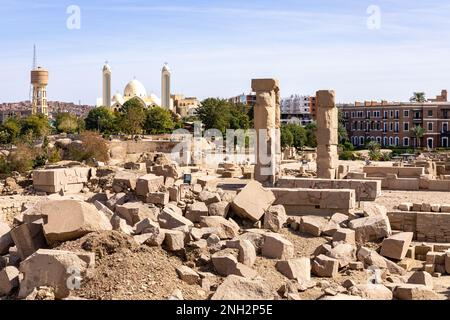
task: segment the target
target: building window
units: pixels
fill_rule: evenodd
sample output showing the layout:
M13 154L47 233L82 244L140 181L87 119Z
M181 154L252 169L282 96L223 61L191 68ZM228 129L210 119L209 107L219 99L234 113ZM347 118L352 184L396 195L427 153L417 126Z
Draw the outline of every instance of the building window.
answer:
M391 136L389 139L389 145L392 146L393 146L393 139Z
M390 112L390 118L393 118L394 116L394 112L392 109Z
M399 137L396 137L395 140L395 146L399 146Z
M448 123L446 122L444 123L442 123L442 132L446 133L448 130Z
M398 119L399 117L399 110L396 110L395 113L395 118Z
M404 117L408 118L409 116L409 110L404 110Z
M410 144L410 139L407 137L406 136L403 140L403 145L404 147L408 147Z
M394 126L392 125L394 125L391 121L390 126L390 131L393 131L394 130Z
M428 131L432 132L433 130L433 123L429 122L428 125Z
M410 123L406 122L404 124L404 131L409 131L409 124Z
M382 142L382 138L380 137L376 137L377 143L381 145Z
M449 148L449 142L448 137L443 137L442 140L441 147L445 148Z
M427 146L429 149L433 149L434 145L433 140L433 138L428 138L427 141Z
M386 132L387 132L387 127L388 129L387 123L384 123L383 126L383 131Z
M428 117L432 117L433 115L433 111L432 110L428 110Z
M388 115L388 112L386 111L384 111L384 119L387 119Z
M399 130L399 124L397 121L395 124L395 132L397 132L398 134Z
M383 139L383 146L387 146L388 144L388 139L389 138L385 137Z
M364 145L364 137L361 136L359 139L359 145L362 146Z

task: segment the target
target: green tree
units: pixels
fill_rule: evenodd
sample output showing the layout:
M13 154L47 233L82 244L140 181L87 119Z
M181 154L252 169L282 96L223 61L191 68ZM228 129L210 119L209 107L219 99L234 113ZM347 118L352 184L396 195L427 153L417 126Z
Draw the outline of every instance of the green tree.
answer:
M414 135L416 142L415 141L415 146L416 148L420 148L421 146L421 140L423 137L425 133L424 127L423 129L420 125L418 125L411 129L413 135Z
M91 110L87 116L84 122L84 126L86 130L94 131L98 131L105 134L113 134L118 132L117 124L115 115L109 108L105 107L99 107Z
M201 105L197 109L197 115L200 120L204 125L206 129L217 129L225 133L226 130L229 124L230 116L230 103L227 101L222 99L208 98L201 102Z
M145 131L150 134L160 134L169 133L173 131L175 127L175 123L173 119L172 113L170 111L160 107L155 107L148 110L147 115L144 126Z
M251 126L251 122L250 118L248 114L249 110L246 110L245 106L237 105L236 106L232 105L229 109L230 114L229 117L229 128L237 130L238 129L248 130Z
M132 98L125 103L122 107L120 111L120 130L124 133L134 135L142 133L146 119L146 107L144 103L140 99L136 98Z
M40 114L38 115L32 115L22 119L21 124L21 135L28 135L36 139L42 138L50 133L51 129L49 124L48 119L45 115Z
M426 96L424 92L414 92L412 97L410 98L410 102L412 102L423 103L427 101Z
M289 124L285 126L291 133L293 137L293 146L300 149L301 148L307 143L307 132L305 128L303 126L295 124Z
M79 121L77 116L69 113L60 113L56 116L55 127L58 133L64 132L70 134L74 133L79 132Z
M281 147L285 148L290 147L292 146L294 142L294 138L291 132L287 127L288 126L282 126L281 129L281 135L280 133L281 141Z
M346 128L345 125L344 116L342 110L339 110L338 115L338 137L340 144L344 144L344 143L349 141L348 133Z
M306 141L305 145L309 147L313 148L317 147L317 137L316 139L317 126L315 122L314 122L305 126L306 134Z
M11 143L15 141L19 136L21 131L21 124L20 120L15 117L12 117L7 119L1 127L1 130L5 132L7 135L3 136L8 139L6 139L5 143Z

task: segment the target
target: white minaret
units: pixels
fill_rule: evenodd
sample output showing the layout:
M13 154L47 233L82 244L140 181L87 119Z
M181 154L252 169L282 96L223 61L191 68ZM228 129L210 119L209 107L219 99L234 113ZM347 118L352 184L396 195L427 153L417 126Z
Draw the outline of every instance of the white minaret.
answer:
M171 89L171 72L169 67L167 63L165 63L162 69L162 79L161 100L161 105L162 107L167 109L171 109L171 99L170 95Z
M112 100L111 91L111 69L107 61L103 67L103 105L106 107L110 108L111 106L111 98Z

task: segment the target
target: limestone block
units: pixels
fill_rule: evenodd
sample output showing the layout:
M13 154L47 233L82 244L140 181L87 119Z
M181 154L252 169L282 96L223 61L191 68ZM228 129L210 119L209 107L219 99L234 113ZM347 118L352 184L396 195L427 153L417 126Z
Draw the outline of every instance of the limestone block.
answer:
M38 249L47 247L47 243L43 231L43 227L41 223L36 222L34 223L25 223L11 230L11 237L17 249L17 252L22 261L24 260L38 250Z
M292 243L280 235L273 233L265 234L264 243L262 250L262 255L268 258L275 259L291 259L294 255L294 247Z
M169 193L167 192L152 192L147 194L146 202L152 204L163 206L169 203Z
M154 221L156 220L159 212L159 208L151 208L140 202L129 202L122 205L116 206L116 212L118 216L126 221L128 225L133 226L140 221L146 218L150 218Z
M239 216L243 218L248 219L255 222L260 220L263 216L266 211L272 204L275 200L275 197L272 191L264 189L260 183L255 181L250 181L247 185L233 200L231 205L234 212Z
M289 279L296 279L299 283L311 281L311 264L310 259L306 257L301 258L277 261L276 265L276 269L285 276Z
M398 260L403 260L406 256L409 247L412 241L414 234L411 232L401 232L383 240L381 251L381 255L390 258Z
M136 182L136 194L140 196L146 197L148 193L154 192L158 192L160 188L164 185L164 177L151 174L147 174L138 178Z
M208 216L208 212L209 212L207 205L203 202L195 202L187 207L186 213L185 217L191 221L195 223L200 222L202 216Z
M312 265L312 269L315 275L319 276L320 277L329 277L333 278L337 276L338 275L339 265L339 261L336 259L323 255L318 255L314 260Z
M226 219L222 217L218 216L201 216L199 223L202 228L213 228L217 230L217 234L222 240L227 239L232 239L238 236L240 228L238 224L231 219Z

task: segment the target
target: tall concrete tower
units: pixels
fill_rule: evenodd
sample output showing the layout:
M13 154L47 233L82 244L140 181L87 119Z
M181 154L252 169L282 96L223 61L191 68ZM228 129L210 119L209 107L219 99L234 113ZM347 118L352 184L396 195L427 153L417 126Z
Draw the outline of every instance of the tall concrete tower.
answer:
M48 117L47 93L48 77L48 71L40 67L32 69L31 74L32 96L32 114L43 114Z
M106 62L104 66L103 67L103 105L106 107L110 108L111 106L111 98L112 100L111 91L111 69L107 62Z
M171 89L171 72L169 67L167 63L165 63L162 69L162 82L161 97L161 101L162 107L167 109L171 109L171 99L170 95Z

